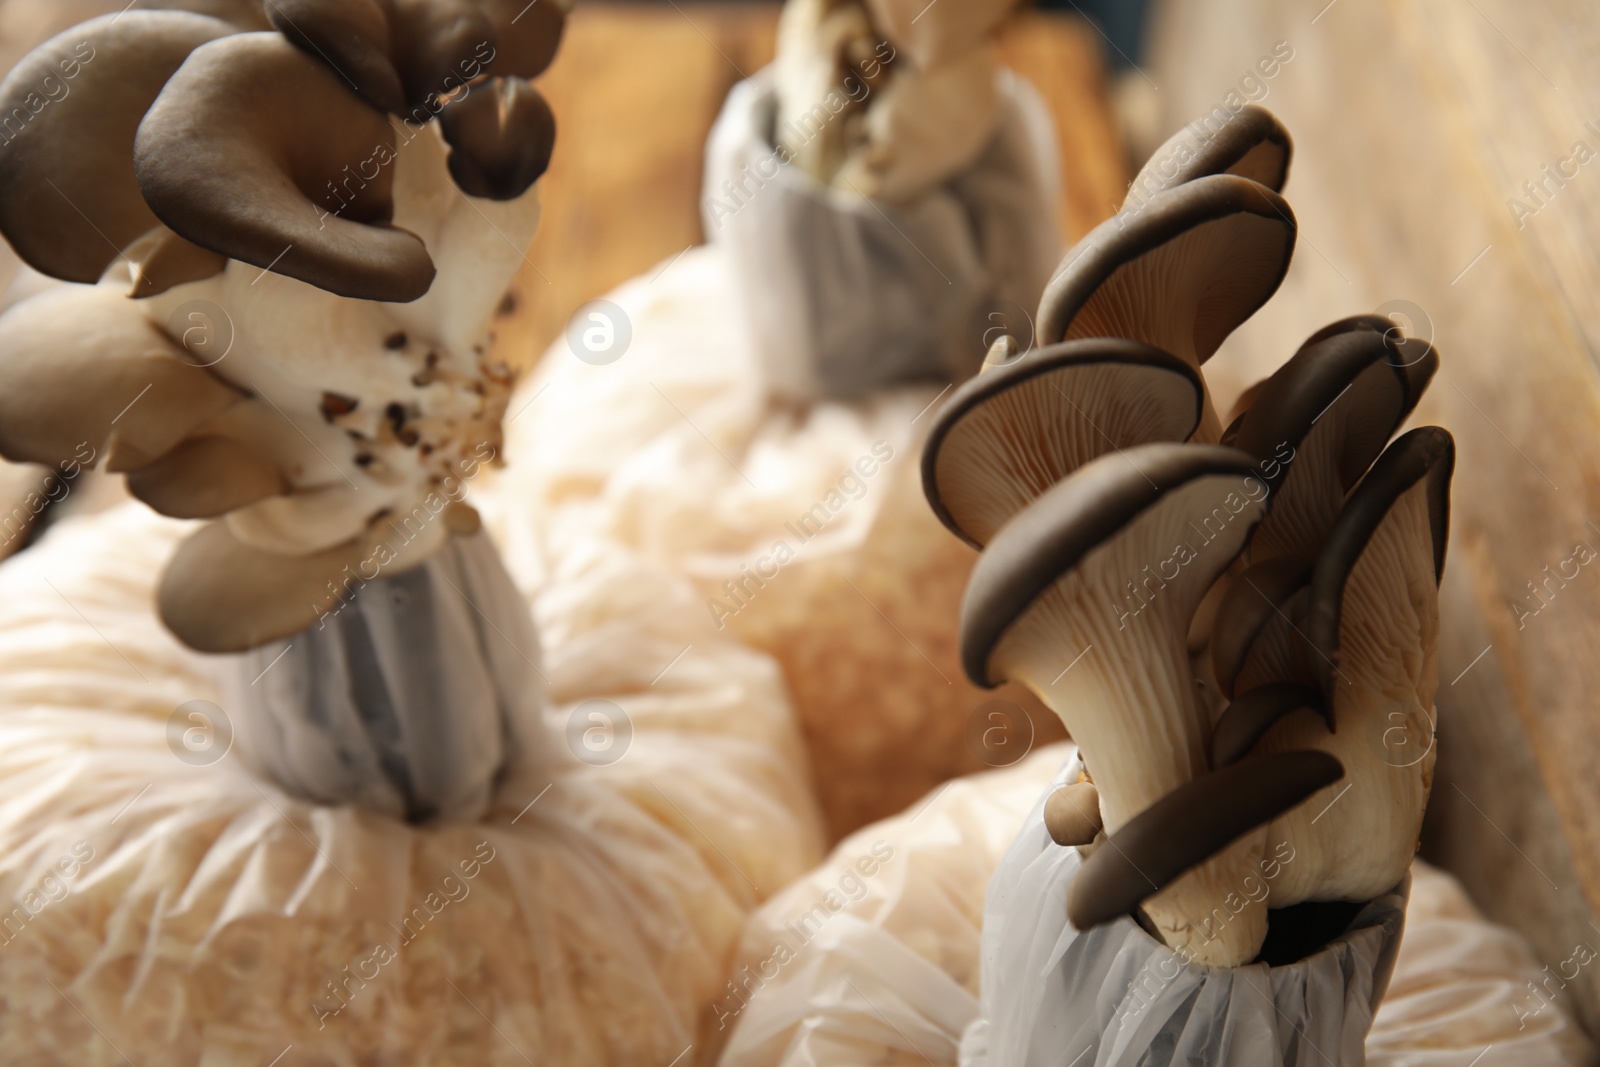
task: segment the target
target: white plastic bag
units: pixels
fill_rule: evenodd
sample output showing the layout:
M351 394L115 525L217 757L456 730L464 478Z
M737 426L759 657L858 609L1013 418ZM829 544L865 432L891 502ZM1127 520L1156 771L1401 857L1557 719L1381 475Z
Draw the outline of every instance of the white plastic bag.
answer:
M669 1064L703 1039L699 1031L749 910L815 862L821 848L801 750L772 661L717 637L682 584L611 543L555 555L510 551L506 562L535 599L550 703L542 720L521 725L542 743L517 747L483 819L416 826L354 808L314 806L286 794L229 751L233 732L202 658L181 648L153 617L152 582L186 526L130 505L58 526L37 546L0 566L0 906L0 1045L9 1064L91 1067L131 1062L176 1067L350 1067L354 1065Z
M1054 769L1072 749L1064 744L1041 749L1013 767L956 780L899 815L863 829L840 843L826 862L767 903L750 919L726 989L713 1005L717 1038L725 1042L721 1067L837 1067L848 1064L953 1064L962 1030L977 1017L979 939L985 889L995 865Z
M1053 209L1061 178L1048 109L1030 85L1007 69L996 75L1001 107L997 129L973 166L907 204L883 203L817 182L798 167L783 163L772 134L777 108L771 68L733 87L708 143L703 214L706 234L730 258L731 306L768 391L800 400L859 396L873 389L910 381L960 381L976 372L991 341L1007 331L1028 342L1029 320L1062 253Z
M539 720L544 702L539 643L526 602L512 584L489 538L481 532L469 538L454 537L422 565L366 583L318 624L292 637L253 649L219 671L224 704L233 710L241 736L240 755L290 794L325 804L347 803L415 822L477 819L488 808L497 776L515 753L518 726Z
M1016 897L1054 885L1055 873L1041 857L1076 851L1040 845L1043 797L1076 760L1070 744L1038 752L1013 768L958 781L841 843L825 863L752 915L726 988L713 1010L729 1025L720 1067L865 1067L883 1064L1002 1067L1029 1064L995 1040L978 1006L979 921L985 945L1021 946L1031 931L1045 930L1018 971L1017 987L1034 966L1037 991L1008 1016L1002 1004L1002 1029L1027 1014L1059 972L1059 948L1065 926L1064 901L1033 917L1015 908ZM1394 975L1366 1042L1366 1061L1374 1067L1463 1067L1522 1064L1532 1067L1588 1067L1596 1062L1595 1049L1559 1000L1523 1020L1513 1008L1538 1009L1525 984L1545 977L1521 937L1480 917L1453 878L1417 860ZM843 884L854 863L878 844L894 852L861 892L843 893L839 909L803 947L795 933L798 923ZM1035 857L1023 879L991 887L986 909L979 899L1017 827L1024 827L1006 864L1025 854ZM1354 1064L1361 1055L1326 1043L1312 1027L1307 1032L1329 1059L1301 1050L1314 1063ZM1134 1013L1130 1033L1141 1037L1159 988L1145 982L1146 1008ZM1121 982L1084 985L1104 1000L1127 996ZM775 968L774 944L784 938L799 950ZM1258 997L1242 985L1232 991L1269 1010L1265 988ZM1012 903L998 925L992 920L1002 891ZM1276 1048L1263 1047L1264 1063L1278 1063ZM1043 1062L1059 1060L1058 1046L1050 1046ZM1079 1048L1080 1066L1097 1062Z
M1340 938L1307 958L1279 968L1256 964L1226 970L1185 964L1179 956L1127 918L1080 933L1067 923L1066 890L1082 863L1078 850L1055 845L1044 828L1042 796L995 873L985 910L983 957L984 1058L970 1046L961 1067L1063 1067L1078 1062L1104 1067L1202 1063L1216 1067L1360 1063L1365 1037L1400 937L1407 886L1367 904ZM1077 781L1083 767L1075 758L1053 784Z
M1418 860L1412 865L1413 884L1401 949L1390 984L1367 1041L1368 1067L1583 1067L1600 1062L1593 1041L1578 1027L1569 1004L1549 979L1559 965L1546 972L1523 939L1512 930L1487 921L1471 903L1458 881Z

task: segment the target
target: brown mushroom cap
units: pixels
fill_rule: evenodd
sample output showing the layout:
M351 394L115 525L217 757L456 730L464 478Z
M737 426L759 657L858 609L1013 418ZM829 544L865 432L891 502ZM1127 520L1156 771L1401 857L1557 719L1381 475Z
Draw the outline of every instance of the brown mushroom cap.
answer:
M1134 217L1114 217L1098 226L1069 253L1041 299L1037 334L1046 344L1085 336L1125 337L1143 341L1199 365L1208 360L1225 338L1270 298L1286 274L1296 238L1296 222L1286 201L1259 183L1233 175L1221 174L1200 178L1154 195Z
M421 239L388 224L393 212L394 135L386 116L357 98L325 65L311 59L275 32L229 36L197 49L167 85L140 126L135 148L139 184L156 215L180 236L220 254L309 283L343 297L404 303L421 297L431 285L435 269ZM330 196L330 182L354 197L342 210Z
M1452 436L1440 427L1424 427L1408 432L1387 449L1350 496L1329 533L1314 568L1311 585L1311 600L1306 629L1308 641L1318 654L1309 658L1324 692L1333 700L1341 654L1342 624L1349 621L1361 626L1365 618L1346 620L1346 589L1353 572L1379 531L1411 493L1421 494L1428 524L1423 534L1431 539L1435 584L1442 577L1448 538L1450 485L1456 453ZM1355 610L1382 613L1384 605L1362 603Z
M479 0L479 4L492 23L496 34L498 51L489 69L494 73L531 80L543 73L554 59L564 32L566 12L555 0Z
M228 23L238 30L244 32L263 31L271 28L260 0L135 0L127 10L165 10L182 11L212 17Z
M185 363L182 350L144 318L138 306L111 287L60 287L26 300L0 316L0 453L15 461L56 465L75 460L90 466L85 449L97 459L109 455L109 470L135 470L168 453L196 428L238 402L241 397L212 374Z
M1231 697L1240 692L1238 682L1252 654L1263 642L1263 635L1275 629L1280 637L1292 637L1296 624L1294 599L1305 592L1310 582L1312 562L1304 558L1287 556L1269 559L1253 565L1233 577L1228 583L1212 622L1209 645L1214 678L1221 694ZM1274 681L1289 681L1287 677L1278 674Z
M1146 900L1250 831L1271 821L1344 775L1343 765L1334 757L1318 750L1252 756L1186 783L1112 833L1107 844L1087 859L1068 888L1068 915L1074 927L1083 931L1127 915Z
M270 23L292 43L329 65L352 90L378 109L398 114L404 110L407 96L391 56L388 14L378 0L264 0Z
M1286 182L1294 147L1288 131L1270 111L1249 103L1212 129L1213 112L1182 128L1154 152L1131 184L1129 207L1137 207L1133 195L1147 196L1205 176L1227 173L1256 181L1279 193Z
M1035 350L964 383L935 418L922 458L923 489L936 515L955 535L978 549L1019 510L1089 460L1105 453L1151 442L1186 440L1200 423L1204 390L1197 371L1183 360L1139 342L1098 337Z
M1404 351L1388 320L1364 316L1338 322L1314 335L1280 370L1262 383L1250 407L1239 422L1232 444L1262 459L1262 477L1274 491L1273 507L1249 549L1252 560L1285 553L1314 558L1348 491L1358 481L1417 404L1438 366L1438 354L1424 342L1409 343Z
M554 114L541 94L529 82L513 77L497 78L472 89L466 96L448 102L439 115L442 134L451 147L448 163L450 172L458 187L469 196L504 201L522 196L543 174L549 165L556 133Z
M1043 815L1047 831L1056 844L1064 846L1082 846L1090 844L1104 827L1100 810L1098 789L1092 782L1087 781L1074 783L1054 791L1047 799Z
M1149 444L1097 457L1048 490L997 532L974 568L962 606L961 651L964 669L974 683L989 689L999 684L990 668L990 657L1008 631L1059 578L1083 564L1148 513L1152 519L1172 506L1192 504L1177 491L1216 479L1217 500L1254 479L1254 461L1245 453L1220 446ZM1199 586L1201 595L1236 556L1254 522L1253 518L1223 526L1213 540L1222 544L1216 552L1209 541L1200 551L1205 557L1184 565L1209 578ZM1165 543L1151 543L1144 555L1156 559L1171 548ZM1176 651L1185 651L1185 634L1175 636ZM1180 527L1193 520L1185 511Z
M1331 720L1323 694L1314 687L1287 683L1278 683L1257 688L1230 703L1214 726L1212 740L1212 764L1219 768L1233 764L1245 757L1256 744L1278 721L1298 710L1307 710L1320 715L1331 728Z
M388 4L390 41L395 65L401 77L407 102L414 108L435 106L437 99L459 89L484 71L500 47L493 21L473 0L384 0Z
M158 219L144 199L134 175L134 141L140 121L172 75L196 47L234 32L228 24L198 15L167 11L131 11L87 21L33 49L0 84L0 230L22 259L40 272L69 281L94 283L123 248L157 225Z
M179 639L199 652L238 653L300 632L337 610L349 579L374 554L371 540L362 537L308 556L282 556L253 549L234 538L224 521L209 523L180 545L163 574L157 595L162 621Z
M189 439L153 463L129 474L127 480L129 491L159 513L178 518L215 518L239 508L288 491L288 486L275 466L241 443L223 436L201 436Z

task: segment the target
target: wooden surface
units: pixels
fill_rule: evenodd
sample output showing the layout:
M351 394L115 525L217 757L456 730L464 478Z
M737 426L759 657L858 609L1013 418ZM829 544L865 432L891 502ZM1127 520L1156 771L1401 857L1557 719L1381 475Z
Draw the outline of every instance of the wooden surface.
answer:
M578 4L556 61L538 83L559 120L555 156L541 186L546 216L515 287L516 309L501 329L503 354L524 367L536 360L579 306L634 276L650 271L703 239L699 209L704 144L729 88L772 59L778 9L777 4ZM1037 87L1052 108L1065 161L1061 213L1067 237L1073 240L1113 211L1128 180L1104 92L1099 36L1077 18L1032 14L1014 20L1001 42L1002 57Z
M1296 139L1296 159L1286 192L1302 227L1296 262L1282 292L1207 368L1224 395L1271 370L1321 323L1401 300L1442 354L1442 369L1418 417L1451 429L1459 447L1440 671L1440 761L1423 851L1456 872L1489 913L1522 929L1554 976L1579 945L1600 949L1600 715L1600 376L1600 67L1600 26L1590 0L1556 0L1535 6L1506 0L1296 0L1198 0L1163 5L1149 77L1157 85L1170 130L1224 100L1255 62L1285 40L1296 54L1269 82L1244 85L1285 121ZM1543 179L1542 167L1572 156L1579 141L1597 155L1539 198L1530 198L1523 183ZM1582 968L1570 985L1592 1031L1600 1027L1600 967ZM1580 542L1598 555L1557 575ZM1537 213L1514 211L1513 197Z

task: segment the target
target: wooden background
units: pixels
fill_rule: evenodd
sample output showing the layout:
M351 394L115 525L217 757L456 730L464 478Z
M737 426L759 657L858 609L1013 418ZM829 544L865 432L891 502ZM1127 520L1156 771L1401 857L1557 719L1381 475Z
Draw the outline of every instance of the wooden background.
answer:
M1224 101L1231 90L1254 94L1286 123L1296 139L1296 160L1285 193L1301 223L1298 253L1283 291L1207 368L1225 393L1272 370L1310 331L1338 317L1384 307L1405 311L1441 351L1442 368L1418 417L1450 428L1459 443L1438 704L1440 757L1423 852L1455 872L1490 914L1523 930L1554 977L1579 945L1600 951L1600 720L1600 383L1595 360L1600 344L1600 23L1592 0L1334 0L1169 0L1158 15L1155 53L1147 69L1170 129ZM1571 985L1592 1033L1600 1030L1600 966L1587 966ZM1271 81L1246 82L1243 75L1281 40L1295 53ZM1558 186L1542 170L1574 155L1580 141L1597 155ZM1580 542L1598 554L1592 564L1555 575ZM1543 178L1550 193L1534 201L1523 185ZM1511 207L1513 197L1538 210L1531 217Z

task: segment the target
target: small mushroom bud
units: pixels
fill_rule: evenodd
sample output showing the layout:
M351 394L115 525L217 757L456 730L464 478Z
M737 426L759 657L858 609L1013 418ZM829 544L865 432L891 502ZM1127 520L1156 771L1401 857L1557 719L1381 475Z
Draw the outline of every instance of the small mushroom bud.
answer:
M126 247L157 225L158 220L141 193L133 163L136 129L162 88L195 48L233 32L229 24L189 13L131 11L86 21L29 52L0 85L0 115L29 115L24 135L11 137L0 153L0 230L22 259L40 272L69 281L94 283ZM73 103L30 109L27 101L71 69Z
M1197 368L1210 358L1225 338L1268 300L1286 275L1296 236L1296 223L1287 202L1262 184L1235 175L1220 174L1196 179L1150 197L1136 215L1113 217L1094 229L1070 251L1043 295L1038 316L1038 336L1046 343L1096 336L1133 338L1170 352ZM1218 442L1223 430L1208 396L1197 442Z
M1054 791L1047 800L1044 811L1044 823L1050 836L1059 846L1088 846L1103 829L1103 820L1100 813L1098 788L1091 782L1078 782Z
M904 51L911 63L923 69L944 64L968 52L995 33L1000 24L1018 5L1016 0L980 0L931 9L924 0L866 0L866 7L874 24L897 49Z
M189 241L229 257L300 280L340 296L405 303L426 293L435 271L425 246L415 235L388 225L393 213L394 132L384 114L362 101L326 65L310 58L277 34L242 34L217 40L196 50L164 88L140 126L135 146L139 186L160 220Z
M188 242L164 226L159 225L124 251L129 295L132 299L145 299L159 295L177 286L217 276L226 269L226 257ZM123 277L118 264L107 275L115 274L119 280Z
M922 455L923 487L934 512L952 532L974 547L981 547L1018 511L1089 460L1105 453L1154 442L1187 440L1199 424L1204 389L1197 370L1173 356L1137 342L1098 337L1039 349L963 384L936 417Z

